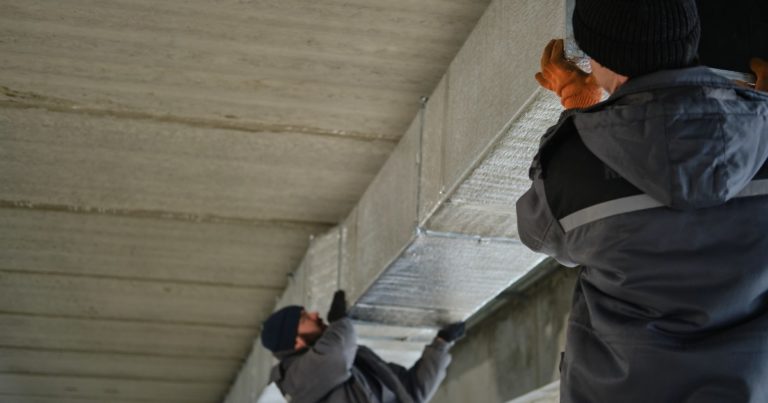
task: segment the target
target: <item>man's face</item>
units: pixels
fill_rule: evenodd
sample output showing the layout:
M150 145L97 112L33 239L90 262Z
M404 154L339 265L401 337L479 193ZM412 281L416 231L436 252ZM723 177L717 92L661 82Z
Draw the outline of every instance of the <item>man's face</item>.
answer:
M297 331L297 335L295 345L296 350L311 346L318 340L325 330L326 326L319 316L318 312L307 312L302 310Z

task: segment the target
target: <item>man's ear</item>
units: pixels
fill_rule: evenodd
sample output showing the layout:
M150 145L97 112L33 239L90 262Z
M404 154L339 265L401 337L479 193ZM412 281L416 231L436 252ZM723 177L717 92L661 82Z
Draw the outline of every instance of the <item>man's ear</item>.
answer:
M295 340L295 350L299 350L307 347L307 343L305 341L301 336L297 336Z

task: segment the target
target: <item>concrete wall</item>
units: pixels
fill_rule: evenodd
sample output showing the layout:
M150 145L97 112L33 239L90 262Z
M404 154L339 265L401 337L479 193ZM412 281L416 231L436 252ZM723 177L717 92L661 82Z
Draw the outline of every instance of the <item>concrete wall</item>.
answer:
M559 379L560 352L564 349L566 324L570 309L570 304L577 273L575 269L560 268L523 290L505 295L506 301L498 306L484 319L470 328L466 337L458 342L452 349L453 360L445 380L433 399L431 403L500 402L506 402Z

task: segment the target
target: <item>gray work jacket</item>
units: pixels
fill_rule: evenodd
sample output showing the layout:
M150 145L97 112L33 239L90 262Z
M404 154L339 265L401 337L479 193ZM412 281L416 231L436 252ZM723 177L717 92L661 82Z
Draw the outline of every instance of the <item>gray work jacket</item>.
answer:
M450 344L437 339L425 348L420 359L409 369L395 364L385 362L366 346L358 346L355 331L351 321L345 318L331 323L313 347L302 351L277 354L281 362L272 369L271 379L291 403L420 403L429 401L446 374L451 357L448 351ZM377 385L369 384L377 381Z
M701 67L659 72L629 80L606 101L591 108L565 111L559 122L546 133L529 172L534 184L516 204L520 239L533 250L546 253L568 266L580 266L561 374L562 402L691 402L768 403L768 164L768 95L741 88Z

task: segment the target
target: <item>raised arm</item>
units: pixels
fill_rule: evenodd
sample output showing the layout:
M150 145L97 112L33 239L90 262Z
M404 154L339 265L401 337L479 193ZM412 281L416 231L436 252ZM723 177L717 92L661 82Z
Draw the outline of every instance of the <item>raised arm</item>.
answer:
M448 325L439 331L433 342L425 347L421 357L410 369L394 364L389 364L392 369L404 383L408 389L415 402L425 402L430 400L445 377L451 358L449 350L453 343L464 335L465 326L462 321Z
M346 304L343 291L334 294L334 301L328 316L330 323L320 338L303 354L291 358L291 362L286 371L281 382L281 388L284 393L290 396L293 403L316 402L332 390L346 382L351 377L351 370L357 350L357 338L352 322L346 315Z
M560 141L556 139L564 125L573 126L571 118L575 110L567 110L562 113L557 124L549 128L542 138L540 147L532 162L529 172L529 176L532 182L530 188L516 201L516 212L518 235L522 243L533 251L545 254L553 257L564 266L573 267L578 266L572 260L568 253L564 239L565 235L549 206L545 189L545 166L547 162L547 157Z

